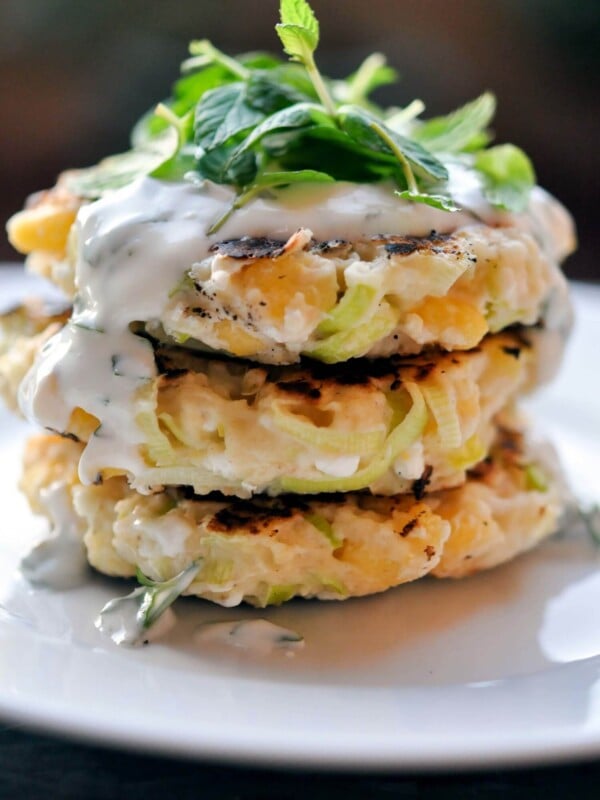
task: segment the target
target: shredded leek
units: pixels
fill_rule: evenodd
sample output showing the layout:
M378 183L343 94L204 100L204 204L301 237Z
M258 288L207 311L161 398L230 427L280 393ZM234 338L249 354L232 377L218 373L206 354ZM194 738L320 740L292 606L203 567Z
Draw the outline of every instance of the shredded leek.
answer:
M164 485L179 486L192 486L198 494L206 494L212 491L221 491L225 493L240 490L240 485L236 482L228 482L226 478L194 466L165 466L146 470L137 476L133 484L134 488L141 486L160 486Z
M465 442L463 446L448 456L448 460L451 466L457 469L461 469L466 470L479 463L486 455L486 448L478 435L474 434Z
M377 294L376 290L371 286L363 284L357 284L346 291L338 303L328 314L326 318L317 327L316 331L319 336L328 336L337 332L347 330L356 325L366 314L370 309Z
M234 562L231 560L216 559L214 560L206 561L199 576L199 580L204 583L220 586L231 581L234 570Z
M268 588L262 604L263 606L280 605L291 599L296 593L297 589L297 585L276 585Z
M525 478L527 490L534 491L547 492L549 487L549 483L547 478L542 469L537 465L532 463L527 465L525 468Z
M323 578L319 577L318 579L321 583L324 590L333 591L342 597L346 597L349 593L347 588L342 582L337 579L329 577L330 578Z
M193 280L189 273L185 273L183 277L173 287L168 294L169 299L173 298L176 294L190 290L192 290L195 288Z
M335 550L343 544L343 538L337 536L331 524L321 515L316 512L312 512L310 513L304 514L304 518L326 537L332 545Z
M138 411L135 417L136 423L145 436L145 448L148 456L152 463L158 466L164 466L173 464L175 460L174 450L168 438L160 429L156 414L156 385L149 385L138 392L137 399Z
M280 482L283 491L302 494L311 493L356 491L367 487L383 475L395 459L415 442L424 430L427 420L427 410L421 391L414 382L404 384L412 400L412 406L401 423L394 428L386 440L381 454L370 464L348 477L338 478L333 477L318 479L304 479L291 476L283 477Z
M297 440L320 449L343 453L369 452L380 446L384 441L386 432L383 427L366 431L346 431L317 426L288 411L278 402L274 402L272 408L274 421L278 429L288 434Z
M188 445L192 445L186 438L185 433L175 418L170 414L166 412L162 412L158 416L159 421L163 424L174 437L182 443Z
M398 313L387 303L383 301L374 317L369 321L347 330L343 330L333 334L305 352L305 354L326 363L337 363L366 354L373 345L390 334L396 328L398 321Z
M423 393L437 425L438 436L443 449L448 450L454 450L460 447L462 443L460 424L456 410L455 398L449 389L433 382L422 386Z
M199 559L171 579L164 581L154 581L146 577L138 567L136 573L137 580L141 585L128 595L111 600L101 610L94 623L97 629L110 636L115 643L136 646L147 640L148 630L153 627L164 613L173 603L193 582L203 562Z
M386 469L400 455L410 447L419 437L423 431L427 422L427 410L420 388L414 382L406 382L404 387L411 397L412 407L402 422L396 426L386 441L385 450Z

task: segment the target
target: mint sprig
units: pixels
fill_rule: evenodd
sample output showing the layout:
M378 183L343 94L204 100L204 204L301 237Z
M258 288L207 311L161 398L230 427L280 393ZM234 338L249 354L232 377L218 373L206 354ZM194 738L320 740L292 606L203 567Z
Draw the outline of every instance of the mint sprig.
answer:
M275 27L289 61L260 52L233 57L222 52L205 39L190 44L190 57L182 64L183 76L174 84L172 96L142 118L132 131L132 150L72 176L72 190L86 197L96 197L146 174L164 180L178 180L188 176L233 186L237 192L230 209L210 227L214 234L231 214L263 191L277 190L292 183L331 180L365 182L386 180L395 184L395 193L401 198L451 212L458 210L449 181L449 165L457 162L478 174L487 200L500 209L519 212L525 208L536 177L528 157L512 144L488 148L491 137L488 128L495 110L495 98L488 92L447 115L423 121L424 104L416 99L403 108L382 109L369 97L375 89L396 79L396 73L379 53L371 55L345 80L330 80L321 74L314 59L320 37L319 23L307 0L280 0L280 21Z
M276 25L276 31L283 45L285 52L295 61L302 63L306 69L321 102L325 108L331 115L335 115L335 105L332 99L314 60L314 54L319 42L319 24L312 10L306 0L281 0L280 9L281 23Z

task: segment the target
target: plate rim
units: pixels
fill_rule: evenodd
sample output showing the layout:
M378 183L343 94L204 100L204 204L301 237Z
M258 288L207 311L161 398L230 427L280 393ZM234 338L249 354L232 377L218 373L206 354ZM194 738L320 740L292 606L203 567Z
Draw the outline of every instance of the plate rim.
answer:
M188 727L177 731L175 718L169 717L164 732L147 728L130 720L125 725L122 717L113 725L107 715L93 716L84 708L71 708L51 698L32 700L22 693L10 697L0 685L0 718L3 722L77 741L136 752L152 753L172 757L243 765L293 769L302 768L356 772L371 771L397 773L417 770L431 772L535 766L578 762L600 758L600 729L586 729L582 723L576 726L555 725L545 730L538 728L508 735L483 735L479 730L467 740L449 740L447 733L441 736L420 730L411 742L404 737L391 743L369 735L369 746L365 749L365 739L355 735L330 741L326 750L305 737L266 735L263 727L250 739L240 726L233 731L201 729L190 739ZM571 283L575 303L600 304L600 287L595 284ZM586 661L597 665L600 679L600 654L555 666L549 671L566 670ZM417 688L406 686L382 690L398 696ZM380 687L345 687L350 692L377 692ZM309 694L316 688L332 689L336 687L301 684L301 688ZM21 267L0 265L0 278L4 269L15 275ZM435 687L451 692L454 686ZM508 678L494 683L507 685ZM210 691L211 676L205 678Z

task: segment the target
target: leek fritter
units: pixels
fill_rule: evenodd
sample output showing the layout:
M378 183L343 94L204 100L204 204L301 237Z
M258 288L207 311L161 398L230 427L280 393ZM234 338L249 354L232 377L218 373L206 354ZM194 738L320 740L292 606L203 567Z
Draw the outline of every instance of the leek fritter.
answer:
M378 236L356 241L313 242L310 231L300 230L286 242L250 238L214 244L212 256L193 266L159 318L164 329L175 341L197 343L237 356L268 363L294 363L304 354L327 363L339 363L355 357L387 357L395 353L414 354L434 345L448 351L474 348L488 332L497 332L513 324L532 325L542 319L551 306L553 325L568 325L569 311L564 276L529 234L513 228L499 229L474 225L449 234L432 233L425 237L403 236Z
M420 493L461 484L468 469L486 457L494 435L494 416L535 383L536 349L530 346L521 331L487 337L478 348L468 352L424 356L325 367L321 365L266 368L233 361L207 359L181 349L159 348L156 354L160 377L142 383L134 398L134 415L140 436L137 460L127 472L119 468L119 442L106 448L102 417L89 416L88 409L74 408L65 433L88 443L82 459L97 466L92 482L125 472L134 488L145 493L170 485L188 485L199 495L216 491L245 498L255 494L343 492L369 489L372 494Z
M142 320L153 333L160 327L176 342L207 348L264 363L296 363L303 354L331 364L357 357L386 357L394 353L413 354L433 345L449 351L474 348L485 335L515 324L532 325L544 318L555 326L569 326L569 308L565 281L556 261L530 233L519 228L478 224L474 222L451 233L432 232L426 236L387 235L365 236L359 229L351 240L315 241L310 230L302 228L287 240L248 237L214 242L210 256L182 267L177 279L163 299L161 311L154 317ZM68 293L74 293L77 238L86 235L73 224L79 200L64 187L64 179L52 190L35 197L30 206L13 217L7 229L15 247L29 255L30 268L53 280Z
M374 593L431 574L440 577L460 577L499 564L530 548L556 530L565 495L551 459L524 443L521 434L502 429L486 466L473 472L461 488L429 494L419 501L408 495L383 498L356 493L315 497L255 498L251 501L229 500L219 497L203 499L177 488L146 496L139 495L121 478L113 478L100 485L83 487L77 479L77 462L82 445L58 437L40 436L29 441L22 484L34 511L44 513L44 488L61 484L69 489L73 513L82 520L89 562L99 571L118 576L134 576L137 567L154 580L166 580L198 560L201 570L186 592L229 607L244 601L259 606L278 604L295 596L341 599Z

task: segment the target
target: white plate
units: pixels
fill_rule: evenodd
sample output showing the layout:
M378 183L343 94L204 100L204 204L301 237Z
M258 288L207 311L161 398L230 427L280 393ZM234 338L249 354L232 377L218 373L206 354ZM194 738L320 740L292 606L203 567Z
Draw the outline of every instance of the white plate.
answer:
M0 573L0 716L81 738L154 751L251 763L396 770L534 763L600 756L600 552L585 535L568 534L503 567L460 582L422 581L372 598L330 604L298 601L274 610L223 609L198 601L178 601L180 624L168 638L141 650L119 649L96 632L91 620L110 597L124 593L125 584L95 576L86 587L61 594L31 589L19 576L16 563L40 530L15 488L25 427L6 415L0 417L0 442L2 447ZM600 342L600 290L577 286L578 327L561 379L535 401L536 414L558 444L569 474L580 495L589 500L600 496L600 386L597 349ZM208 653L190 643L193 628L202 621L264 617L304 634L306 647L291 657L281 653L266 659L237 650Z

